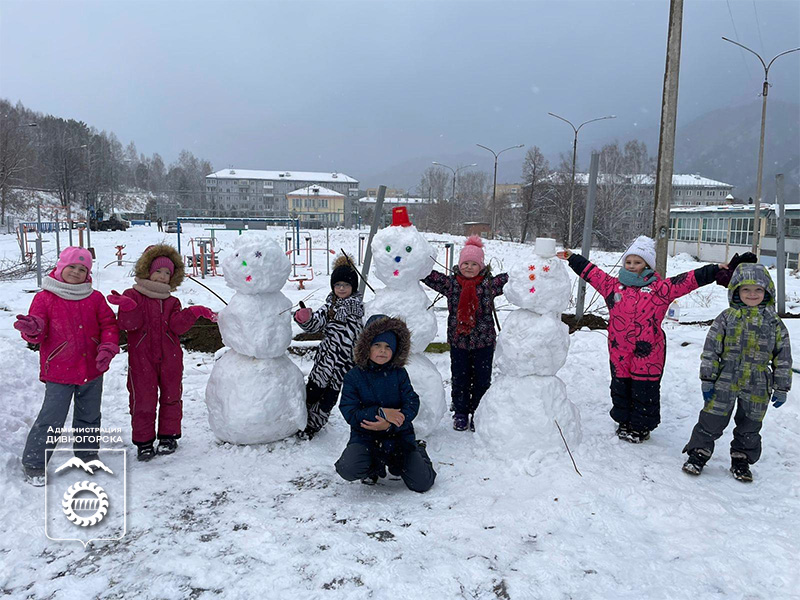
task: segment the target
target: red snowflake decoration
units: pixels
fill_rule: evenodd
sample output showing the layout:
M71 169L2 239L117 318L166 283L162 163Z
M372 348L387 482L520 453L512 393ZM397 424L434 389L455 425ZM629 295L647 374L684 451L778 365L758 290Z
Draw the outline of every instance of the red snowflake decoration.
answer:
M532 281L536 279L536 275L532 273L532 274L529 275L529 279Z
M535 265L529 265L528 270L530 271L534 271L536 269Z
M547 265L543 267L544 272L549 272L550 270L550 266Z
M534 293L535 292L535 288L536 287L532 286L529 291L530 293Z
M246 281L249 282L252 280L252 276L249 275L246 277Z
M395 270L393 273L394 276L398 276L399 274L399 270Z

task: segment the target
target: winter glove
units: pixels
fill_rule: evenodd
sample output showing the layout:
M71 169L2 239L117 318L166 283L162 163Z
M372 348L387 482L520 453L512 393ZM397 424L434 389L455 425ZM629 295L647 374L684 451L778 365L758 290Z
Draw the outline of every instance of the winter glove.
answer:
M757 256L751 252L747 252L741 255L735 254L728 264L728 268L719 270L715 277L717 284L726 288L729 284L733 274L739 264L746 263L754 263L758 262Z
M786 401L788 392L781 390L774 390L771 400L772 403L775 408L778 408L783 405Z
M120 351L119 346L110 342L106 342L99 345L96 360L96 367L100 372L104 372L108 370L111 361Z
M136 301L129 297L119 294L119 292L112 290L111 294L107 296L107 300L110 304L117 305L121 311L129 311L135 309L137 305Z
M33 315L17 315L17 320L14 324L14 328L21 332L21 333L30 337L34 337L38 335L42 332L44 324L42 319Z
M302 308L295 312L294 317L295 321L299 324L302 324L307 322L311 319L312 313L311 309L307 308Z
M217 322L218 318L218 315L210 309L204 306L191 306L186 309L196 318L203 317L213 322Z
M706 403L710 402L713 398L715 390L714 382L708 381L703 381L701 386L703 398Z

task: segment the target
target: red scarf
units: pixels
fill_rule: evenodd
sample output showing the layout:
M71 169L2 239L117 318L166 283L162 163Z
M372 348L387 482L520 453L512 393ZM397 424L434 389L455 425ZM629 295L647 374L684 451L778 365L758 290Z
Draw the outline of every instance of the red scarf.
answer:
M457 324L456 333L460 335L468 335L475 326L476 322L477 313L479 305L477 291L477 287L482 280L478 275L469 279L459 274L456 277L462 288L457 309Z

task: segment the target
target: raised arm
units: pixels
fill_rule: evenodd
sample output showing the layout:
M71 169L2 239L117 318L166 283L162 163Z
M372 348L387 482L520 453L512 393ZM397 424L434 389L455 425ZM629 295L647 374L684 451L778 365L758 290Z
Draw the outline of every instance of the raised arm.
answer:
M421 281L423 283L435 291L441 294L446 295L452 290L452 278L433 269L430 274Z
M568 251L558 253L559 258L566 259L570 267L577 275L583 279L599 292L604 298L608 297L614 290L618 283L617 279L609 275L581 255L572 253Z

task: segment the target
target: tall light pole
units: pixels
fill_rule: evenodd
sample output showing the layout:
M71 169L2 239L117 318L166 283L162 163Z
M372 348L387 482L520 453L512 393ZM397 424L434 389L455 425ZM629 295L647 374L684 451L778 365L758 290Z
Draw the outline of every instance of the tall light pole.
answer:
M453 175L453 181L451 199L451 220L455 219L454 218L455 192L457 174L459 171L476 166L477 166L477 163L473 163L469 165L459 167L455 169L450 166L436 161L432 161L432 164L446 168L452 171Z
M68 200L67 205L67 218L69 230L68 229L69 241L69 245L72 246L73 244L72 224L71 207L71 201ZM70 150L77 149L81 149L86 148L88 153L88 144L83 144L83 145L66 148L65 152Z
M615 114L587 120L576 127L572 122L554 113L548 112L548 114L569 124L572 128L574 132L571 183L570 195L569 218L567 246L568 248L572 247L574 204L575 172L576 170L577 145L578 135L579 130L586 124L597 121L616 118Z
M764 79L762 91L762 103L761 126L757 178L757 186L755 202L753 239L751 252L756 253L759 241L759 232L760 204L762 196L762 186L763 160L765 136L765 123L767 100L769 86L768 79L768 73L771 66L778 57L794 52L800 51L800 47L791 49L778 54L767 64L759 54L744 45L729 39L723 36L722 39L738 46L754 54L760 61L764 70Z
M505 151L524 147L524 144L515 145L504 149L496 153L492 149L480 144L475 144L478 146L490 152L494 155L494 176L493 183L492 206L492 215L491 230L492 240L495 236L496 224L496 193L497 171L498 157Z

